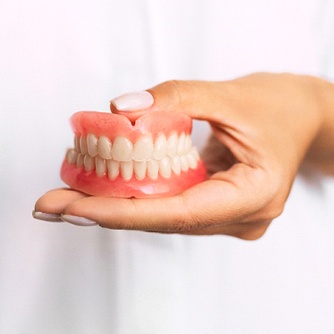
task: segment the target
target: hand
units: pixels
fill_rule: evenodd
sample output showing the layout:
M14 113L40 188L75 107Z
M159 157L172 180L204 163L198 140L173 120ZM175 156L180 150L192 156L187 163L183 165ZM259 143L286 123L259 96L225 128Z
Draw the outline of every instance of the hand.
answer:
M192 118L209 122L212 128L212 135L203 153L209 174L208 180L193 187L179 195L167 198L145 199L129 199L92 197L70 189L58 189L47 193L37 201L35 209L37 218L45 219L51 214L53 218L60 214L63 220L81 225L91 225L95 224L112 229L129 229L167 233L199 234L203 235L216 234L224 234L250 240L256 239L263 235L273 219L282 212L297 172L306 155L309 162L330 169L333 164L333 154L327 154L325 159L315 152L334 152L333 135L334 119L329 110L334 107L332 85L317 78L284 74L255 74L227 82L178 81L166 82L148 90L154 97L154 103L147 111L159 110L186 113Z

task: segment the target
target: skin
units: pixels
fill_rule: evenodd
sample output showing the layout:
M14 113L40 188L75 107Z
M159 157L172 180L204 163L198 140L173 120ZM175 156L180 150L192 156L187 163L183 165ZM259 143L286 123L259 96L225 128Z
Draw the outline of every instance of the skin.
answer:
M176 196L166 198L146 199L128 199L92 197L70 189L59 189L50 191L38 200L35 207L36 211L55 214L64 214L87 218L106 228L139 230L164 233L178 233L198 235L225 234L247 240L255 240L263 235L274 218L281 214L297 173L302 164L315 168L334 175L334 85L319 78L287 74L258 73L230 81L220 82L188 81L169 81L148 90L154 97L154 104L147 111L160 110L184 113L195 119L209 122L212 128L212 135L203 153L209 174L208 180L197 185Z

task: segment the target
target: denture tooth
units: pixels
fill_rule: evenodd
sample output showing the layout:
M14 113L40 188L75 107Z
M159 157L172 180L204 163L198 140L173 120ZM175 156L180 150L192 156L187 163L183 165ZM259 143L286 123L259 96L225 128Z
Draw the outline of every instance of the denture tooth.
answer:
M167 141L167 151L168 156L173 157L176 155L178 148L178 137L176 132L173 132L169 137Z
M120 163L118 161L112 160L107 160L108 177L110 180L114 180L118 177L120 169Z
M76 149L70 149L67 151L66 158L67 160L70 165L71 165L75 164L77 160L78 154L75 150Z
M84 155L88 153L87 142L86 137L82 136L80 138L80 153Z
M159 160L159 172L163 177L168 178L171 176L171 171L172 171L171 167L171 163L170 158L166 157L161 160Z
M88 154L87 153L84 157L84 166L86 171L89 172L93 170L94 170L95 166L95 162L94 158L93 158Z
M154 153L153 155L154 159L159 160L163 159L167 154L168 148L167 144L167 140L165 134L160 134L155 141L154 146Z
M88 152L91 157L95 157L98 153L98 146L97 148L98 139L95 135L90 133L87 137L87 146Z
M156 180L158 178L159 170L159 164L158 160L151 160L147 162L147 174L152 180Z
M135 143L133 147L133 159L136 161L146 161L151 159L152 157L153 151L154 149L152 139L149 137L141 136Z
M135 177L139 180L143 180L145 178L146 174L146 161L135 161L134 164L134 169Z
M112 156L114 160L119 161L128 162L132 160L132 150L133 146L130 140L124 137L116 137L113 144L112 151Z
M98 140L98 152L101 158L102 157L104 159L111 159L112 155L112 145L109 139L110 138L104 137L106 136L101 136Z
M185 143L186 137L184 132L182 132L178 139L177 152L177 154L181 156L182 155L185 153Z
M78 154L76 165L77 165L77 168L79 168L83 167L84 163L84 155L82 154Z
M181 156L180 158L181 166L181 170L185 172L188 171L189 167L188 163L187 158L186 156Z
M187 158L187 160L189 168L194 169L196 169L197 165L196 157L191 153L190 153L186 156Z
M131 179L133 175L133 161L127 161L125 162L121 162L120 165L120 171L123 178L123 179L127 180L127 181Z
M175 156L172 160L172 169L175 174L179 175L181 171L181 165L180 158L179 156Z
M76 135L75 134L74 141L74 147L77 152L80 152L80 136Z
M96 174L99 176L103 176L105 175L107 171L106 160L98 156L95 158L95 162L96 168L95 166L96 171Z
M192 140L190 135L186 135L185 144L185 153L189 153L192 147Z

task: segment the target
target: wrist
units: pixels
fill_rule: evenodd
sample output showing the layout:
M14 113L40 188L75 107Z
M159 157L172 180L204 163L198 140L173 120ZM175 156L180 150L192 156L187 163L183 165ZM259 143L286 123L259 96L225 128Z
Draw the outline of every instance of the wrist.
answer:
M309 164L318 169L330 174L334 174L334 84L328 81L318 78L312 78L314 87L316 93L315 95L317 100L318 110L321 119L319 128L315 137L310 146L306 156L305 163Z

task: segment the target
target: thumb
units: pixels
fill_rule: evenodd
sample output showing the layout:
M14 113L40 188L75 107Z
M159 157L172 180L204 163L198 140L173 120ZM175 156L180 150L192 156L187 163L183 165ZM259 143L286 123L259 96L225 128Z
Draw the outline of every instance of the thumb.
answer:
M224 82L188 81L170 80L172 81L167 81L145 91L125 94L112 100L110 106L112 112L125 115L132 121L147 112L160 111L177 112L181 112L195 119L204 120L211 122L219 122L219 116L218 110L221 110L219 105L224 99Z

